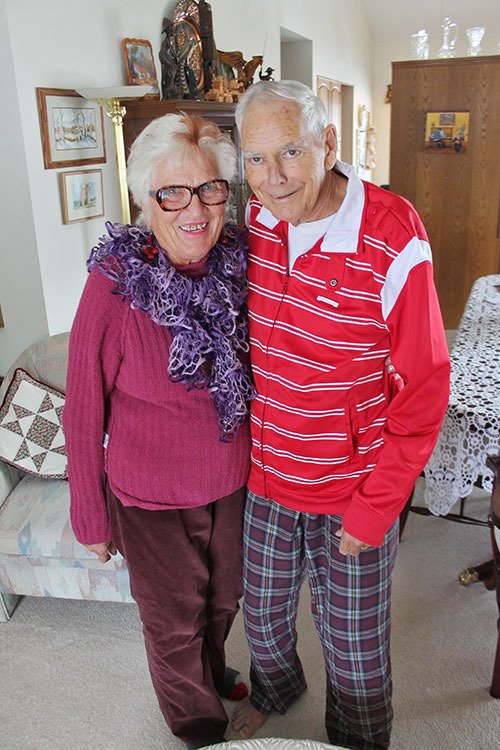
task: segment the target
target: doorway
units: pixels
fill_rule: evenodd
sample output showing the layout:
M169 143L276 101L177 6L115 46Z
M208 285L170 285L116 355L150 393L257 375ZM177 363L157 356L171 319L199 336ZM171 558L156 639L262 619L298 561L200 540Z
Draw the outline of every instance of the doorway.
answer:
M336 126L338 140L338 155L341 160L350 164L353 164L353 86L348 85L326 77L318 75L316 79L316 93L323 103L327 112L328 120Z

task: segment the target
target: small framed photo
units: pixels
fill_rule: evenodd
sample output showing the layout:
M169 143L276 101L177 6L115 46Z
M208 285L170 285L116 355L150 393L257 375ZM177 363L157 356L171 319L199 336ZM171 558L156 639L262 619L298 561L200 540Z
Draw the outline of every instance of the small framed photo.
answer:
M99 104L85 100L76 91L61 89L36 88L42 143L44 163L46 169L102 163L106 161L103 114L102 109Z
M468 145L470 112L462 111L455 112L426 112L425 149L438 153L458 154L466 152Z
M69 171L59 173L60 183L63 223L68 224L103 216L104 212L102 169L91 170Z
M128 83L134 85L140 84L150 85L155 87L155 92L147 95L143 98L158 98L159 92L157 76L151 43L147 40L143 39L124 38L122 41L122 49L127 73Z

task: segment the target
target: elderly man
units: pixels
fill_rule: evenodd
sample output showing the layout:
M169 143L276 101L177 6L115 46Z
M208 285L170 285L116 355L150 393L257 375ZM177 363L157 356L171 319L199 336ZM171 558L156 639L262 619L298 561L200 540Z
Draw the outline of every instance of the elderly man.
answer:
M234 713L233 726L243 738L250 737L273 711L283 713L307 687L296 648L296 618L299 590L306 574L309 578L313 617L322 643L327 679L326 729L331 743L364 750L389 747L392 715L389 643L390 627L390 579L398 544L398 517L435 444L449 395L449 359L433 278L430 249L423 225L408 201L359 179L352 167L336 160L336 134L319 99L301 83L281 81L252 85L238 105L237 117L248 180L254 193L247 208L251 247L249 262L249 309L252 364L258 394L252 405L252 461L245 524L246 550L245 626L252 657L250 699Z

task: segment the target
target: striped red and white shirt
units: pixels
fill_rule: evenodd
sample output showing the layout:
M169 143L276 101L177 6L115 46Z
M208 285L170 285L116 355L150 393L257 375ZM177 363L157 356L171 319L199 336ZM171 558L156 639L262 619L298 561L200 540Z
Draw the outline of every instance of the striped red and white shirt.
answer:
M325 235L288 270L287 223L278 220L253 196L250 202L249 219L250 242L248 298L252 365L258 394L252 405L252 462L248 487L254 492L298 511L342 515L345 531L368 544L381 545L385 533L398 516L433 449L447 405L449 393L449 357L433 277L430 248L424 227L412 206L406 200L358 178L352 167L338 162L336 168L348 177L348 193ZM395 380L388 358L401 378Z

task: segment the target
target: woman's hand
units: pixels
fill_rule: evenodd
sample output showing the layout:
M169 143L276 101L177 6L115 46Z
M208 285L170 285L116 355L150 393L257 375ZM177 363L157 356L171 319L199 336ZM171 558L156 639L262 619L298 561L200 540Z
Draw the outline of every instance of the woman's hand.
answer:
M117 549L112 539L110 541L88 545L84 545L88 551L96 554L98 558L101 563L106 563L113 556L117 554Z

